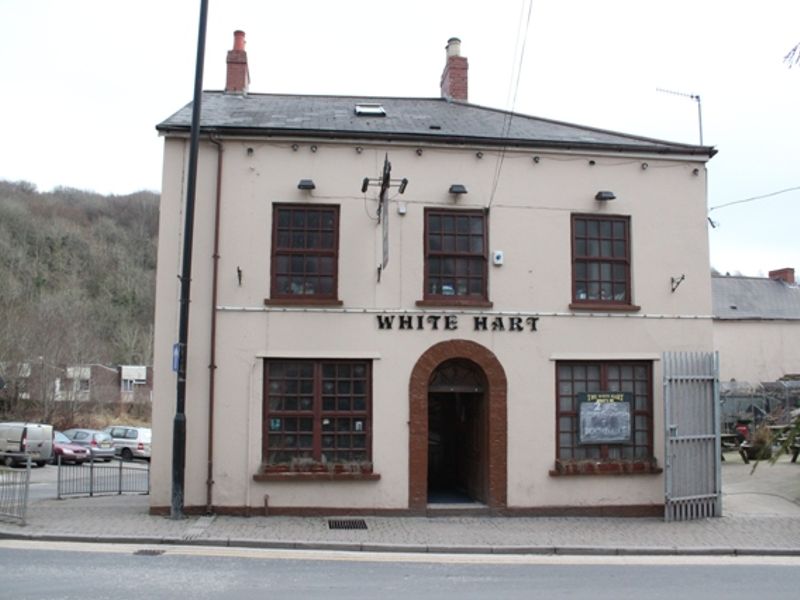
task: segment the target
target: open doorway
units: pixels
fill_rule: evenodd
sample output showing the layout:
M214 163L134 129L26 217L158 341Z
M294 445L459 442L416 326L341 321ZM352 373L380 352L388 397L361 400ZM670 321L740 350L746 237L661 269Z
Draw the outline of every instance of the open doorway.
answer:
M482 371L476 364L466 360L456 359L445 362L436 369L431 378L428 391L428 471L427 476L428 502L434 504L487 503L487 453L486 449L487 427L485 399L484 395L485 379Z

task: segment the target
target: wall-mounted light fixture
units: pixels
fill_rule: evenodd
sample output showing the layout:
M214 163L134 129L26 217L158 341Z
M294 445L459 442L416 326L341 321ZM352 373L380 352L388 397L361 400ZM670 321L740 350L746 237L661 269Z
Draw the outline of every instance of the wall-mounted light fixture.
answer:
M298 189L308 191L314 190L316 186L312 179L301 179L297 186Z
M452 184L449 189L449 193L455 196L458 196L469 193L466 188L463 184Z
M600 201L610 201L616 198L615 194L611 191L602 190L597 192L595 196L595 200Z
M589 166L594 166L596 165L596 161L594 160L589 160L588 163Z
M248 147L246 151L247 155L249 156L253 156L254 152L254 150L252 147Z

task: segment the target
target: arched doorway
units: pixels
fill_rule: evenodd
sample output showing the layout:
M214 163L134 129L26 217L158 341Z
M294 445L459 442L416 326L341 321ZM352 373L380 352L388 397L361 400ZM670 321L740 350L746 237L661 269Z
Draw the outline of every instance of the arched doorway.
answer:
M463 359L452 359L441 364L432 374L428 388L428 465L427 470L428 504L481 502L487 504L486 459L486 442L485 377L479 367L470 361Z
M477 464L470 467L467 462L460 465L466 476L468 495L492 508L504 508L507 503L507 381L501 364L492 352L479 344L465 340L451 340L434 345L419 358L412 371L409 388L410 428L409 453L409 509L420 512L425 511L428 503L429 473L429 422L432 410L441 412L440 417L450 420L464 418L465 428L468 423L477 430L470 435L479 437Z

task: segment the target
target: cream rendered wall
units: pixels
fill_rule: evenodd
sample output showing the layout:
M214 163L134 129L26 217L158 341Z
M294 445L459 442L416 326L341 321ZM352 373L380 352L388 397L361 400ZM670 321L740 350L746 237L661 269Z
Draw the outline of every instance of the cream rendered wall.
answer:
M418 357L434 344L449 339L471 339L497 354L508 379L508 506L605 505L663 503L663 480L661 476L556 478L549 475L555 456L555 359L653 359L655 454L663 466L662 399L658 358L664 350L709 350L712 346L710 283L705 212L705 169L701 161L541 152L538 165L530 152L507 152L495 192L493 183L498 154L484 149L480 160L473 149L442 148L396 145L336 144L315 140L316 153L303 141L292 151L292 141L225 141L220 242L213 501L216 506L261 506L267 493L272 505L403 509L408 505L408 390L410 373ZM252 481L261 461L263 357L356 357L373 359L373 462L382 479L370 482L264 483ZM539 315L537 332L473 332L470 315L458 309L419 309L414 302L422 298L424 207L478 208L489 206L489 249L505 252L505 264L488 268L491 307L480 314L515 311ZM340 205L339 295L342 309L267 308L272 202L329 203ZM177 336L177 300L185 157L184 140L167 139L162 197L157 298L154 409L154 461L152 507L169 506L172 421L175 408L175 377L170 368L170 349ZM216 149L202 144L196 220L187 401L188 436L185 504L189 506L205 505L211 267ZM574 213L631 215L633 302L642 308L634 314L592 314L570 311L571 279L570 214ZM410 179L403 197L392 190L390 209L390 261L378 284L375 278L381 254L380 228L375 221L377 189L360 194L361 179L379 176L386 151L392 163L392 177ZM415 314L458 313L458 331L378 331L374 311L399 309ZM456 201L446 192L452 183L463 183L470 192ZM604 204L593 200L598 189L614 191L618 199ZM311 194L295 189L300 178L313 178L317 188ZM670 277L686 276L674 294L670 288ZM408 208L404 217L396 212L400 202Z
M756 384L760 382L775 381L785 375L800 373L800 321L760 321L718 320L713 324L714 346L720 353L720 381L733 380Z

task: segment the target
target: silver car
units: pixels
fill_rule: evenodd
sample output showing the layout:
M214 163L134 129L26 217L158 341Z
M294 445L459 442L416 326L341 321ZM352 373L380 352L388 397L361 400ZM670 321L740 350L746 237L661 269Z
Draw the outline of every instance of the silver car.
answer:
M73 428L62 432L74 443L86 447L90 450L93 459L96 460L110 461L115 455L115 450L111 436L107 432L98 430Z
M152 433L150 428L129 426L109 426L103 430L111 436L116 452L122 459L127 461L136 458L141 458L149 460L151 456L151 443Z

